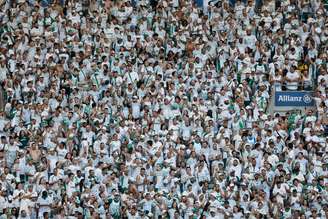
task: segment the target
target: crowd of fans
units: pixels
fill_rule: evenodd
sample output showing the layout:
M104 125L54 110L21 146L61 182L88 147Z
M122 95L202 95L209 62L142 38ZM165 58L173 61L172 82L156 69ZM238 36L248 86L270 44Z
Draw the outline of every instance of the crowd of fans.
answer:
M327 10L322 0L310 0L216 1L198 8L191 0L165 0L161 1L127 0L54 1L49 5L44 1L2 0L0 14L0 79L6 103L0 117L0 218L126 218L130 219L149 218L195 219L204 218L328 218L328 151L327 124L328 89L327 58L328 29ZM316 105L303 115L291 112L271 115L267 112L273 89L288 90L313 90Z

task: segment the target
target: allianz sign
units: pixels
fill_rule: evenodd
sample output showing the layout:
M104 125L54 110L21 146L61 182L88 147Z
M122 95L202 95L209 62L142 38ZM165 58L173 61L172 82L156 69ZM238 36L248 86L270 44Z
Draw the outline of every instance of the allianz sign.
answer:
M275 106L289 106L302 107L302 106L306 107L313 106L314 104L314 100L311 92L299 91L291 91L293 92L287 91L280 91L275 93Z

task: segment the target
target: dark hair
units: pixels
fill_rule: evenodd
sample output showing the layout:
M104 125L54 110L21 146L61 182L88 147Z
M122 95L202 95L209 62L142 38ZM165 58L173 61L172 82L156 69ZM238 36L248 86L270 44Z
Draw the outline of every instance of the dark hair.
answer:
M43 191L42 194L42 198L47 198L48 194L48 192L47 191Z

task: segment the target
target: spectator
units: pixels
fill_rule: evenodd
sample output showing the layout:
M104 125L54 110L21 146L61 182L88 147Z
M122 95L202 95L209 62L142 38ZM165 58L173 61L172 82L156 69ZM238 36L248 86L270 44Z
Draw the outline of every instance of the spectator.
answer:
M290 90L297 90L299 85L300 79L301 81L301 76L297 70L295 70L295 66L291 66L290 69L286 75L286 78L287 84L286 88Z

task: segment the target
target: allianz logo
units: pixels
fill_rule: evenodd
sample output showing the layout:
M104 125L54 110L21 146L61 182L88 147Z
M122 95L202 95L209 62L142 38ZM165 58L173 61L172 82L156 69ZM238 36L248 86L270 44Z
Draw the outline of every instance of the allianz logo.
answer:
M278 101L283 102L298 102L311 103L312 99L312 97L310 95L306 94L303 96L297 96L283 95L279 95L278 100Z

